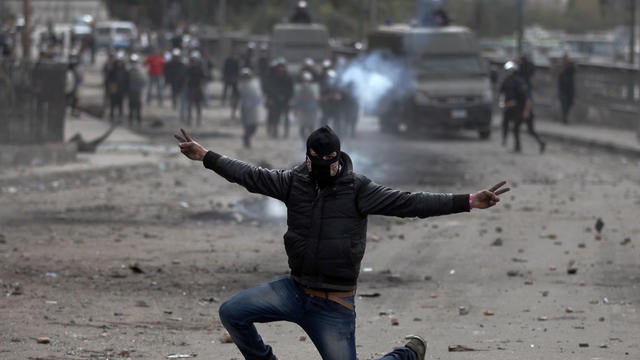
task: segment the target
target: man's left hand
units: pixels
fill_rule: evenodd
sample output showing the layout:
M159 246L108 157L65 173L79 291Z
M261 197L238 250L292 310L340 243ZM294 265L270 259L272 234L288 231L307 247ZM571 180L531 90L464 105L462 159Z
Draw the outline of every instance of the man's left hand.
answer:
M509 191L510 191L510 188L501 188L508 182L502 181L488 189L485 189L472 194L471 204L471 208L485 209L493 206L497 204L501 199L497 196Z

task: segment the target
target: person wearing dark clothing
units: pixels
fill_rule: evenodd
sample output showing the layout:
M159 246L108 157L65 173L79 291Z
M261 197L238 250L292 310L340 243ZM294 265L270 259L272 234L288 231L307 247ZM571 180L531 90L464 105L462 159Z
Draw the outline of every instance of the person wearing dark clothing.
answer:
M110 121L114 121L114 113L117 109L119 118L123 117L123 101L128 89L128 80L127 71L124 62L124 54L118 54L114 66L109 72L107 79L110 97Z
M4 34L0 28L0 59L4 59L3 58L7 59L11 57L12 53L12 48L10 39L8 35L9 34Z
M528 88L530 92L533 92L532 79L535 73L535 66L533 62L525 55L521 55L518 62L518 69L519 67L518 73L524 81Z
M504 147L506 144L509 127L513 126L514 146L514 152L521 152L520 129L523 122L526 123L528 133L538 142L540 154L544 152L546 145L535 131L533 123L534 117L532 111L532 101L529 89L524 81L518 73L518 65L512 61L508 61L503 67L508 74L502 83L499 91L503 98L504 105L502 125L503 145Z
M574 78L575 70L575 66L567 54L563 55L561 67L558 77L558 94L560 102L562 114L562 121L564 124L568 124L568 119L570 110L573 105L575 90L575 82Z
M450 25L450 19L448 15L445 10L441 7L436 7L433 11L433 15L435 22L436 25L440 27L445 27Z
M313 22L309 13L308 13L306 1L299 1L297 5L289 19L291 23L298 23L309 24Z
M241 70L240 61L236 55L230 55L224 62L222 72L222 77L224 84L222 98L222 105L224 106L227 98L228 90L231 89L230 97L232 118L234 119L238 101L238 88L237 88L240 71Z
M110 90L109 85L107 80L110 72L111 72L115 65L115 56L111 51L108 54L107 60L104 64L102 68L103 85L104 95L103 103L105 108L109 105L110 99Z
M187 93L187 124L191 124L192 114L192 109L195 108L196 112L196 122L199 127L201 124L201 118L203 94L203 87L205 83L205 78L206 76L201 63L201 57L197 53L191 55L190 62L186 70L186 76L185 85Z
M170 85L171 91L172 106L174 110L177 109L178 104L178 100L181 94L183 88L187 65L183 63L181 56L181 51L175 48L172 52L172 58L164 65L164 74L166 83Z
M278 60L269 76L265 89L265 93L267 101L266 104L268 110L267 123L267 132L270 137L277 138L279 132L278 130L281 119L284 121L284 138L288 137L289 133L289 108L291 100L294 94L294 86L292 77L287 73L286 63L282 60Z
M311 133L306 140L306 159L293 169L274 170L262 168L209 151L191 139L183 128L180 135L175 135L181 152L189 159L202 162L204 166L231 182L244 187L249 191L271 197L283 202L287 208L287 230L283 237L290 270L289 274L244 290L224 301L219 309L219 318L245 359L264 360L276 359L271 346L264 343L254 324L277 321L288 321L298 324L307 334L323 359L356 360L355 321L355 298L359 273L366 246L368 215L379 215L423 218L490 208L500 201L499 195L509 191L504 180L490 188L469 194L406 192L380 185L355 172L350 156L341 150L340 140L330 127L322 127ZM383 356L383 360L425 360L426 341L419 336L410 335L406 344Z
M421 0L419 4L418 11L419 21L420 25L428 27L444 27L450 25L451 21L447 13L444 9L441 0Z

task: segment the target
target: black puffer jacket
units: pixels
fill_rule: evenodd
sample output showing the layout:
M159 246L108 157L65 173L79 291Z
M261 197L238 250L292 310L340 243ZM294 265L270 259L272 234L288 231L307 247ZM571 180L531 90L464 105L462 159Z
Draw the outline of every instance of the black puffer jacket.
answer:
M395 190L379 185L352 171L352 161L346 153L341 154L341 171L333 185L325 188L318 188L310 177L304 164L290 170L269 170L209 152L203 160L205 167L213 170L231 182L238 183L251 192L263 194L283 201L288 208L287 233L283 236L292 276L299 283L312 288L341 291L355 290L361 262L366 246L367 215L371 214L422 218L465 211L469 211L468 195L439 194L418 192L412 193Z

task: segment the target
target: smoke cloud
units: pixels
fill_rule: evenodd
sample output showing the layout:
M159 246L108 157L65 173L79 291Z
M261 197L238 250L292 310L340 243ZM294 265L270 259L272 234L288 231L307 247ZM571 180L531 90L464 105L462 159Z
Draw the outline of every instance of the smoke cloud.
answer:
M414 79L410 70L400 58L385 57L381 52L373 52L356 58L337 71L337 80L338 86L352 93L357 99L363 110L368 113L378 113L382 111L394 100L400 99L409 93L413 85Z

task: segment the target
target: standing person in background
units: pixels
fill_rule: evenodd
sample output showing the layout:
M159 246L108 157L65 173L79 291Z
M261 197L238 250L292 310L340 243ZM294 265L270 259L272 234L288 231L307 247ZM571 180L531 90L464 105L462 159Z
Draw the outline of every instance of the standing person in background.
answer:
M561 117L563 124L568 124L569 113L574 101L575 91L575 66L573 62L569 57L567 53L565 53L562 58L561 68L558 77L558 94L562 112Z
M158 105L162 106L163 102L163 86L164 66L165 60L162 52L155 48L151 54L150 53L144 62L144 66L148 67L148 79L149 77L147 93L147 104L151 104L152 93L152 89L155 88Z
M259 85L253 76L252 70L248 68L243 68L240 73L239 83L238 85L240 112L240 116L243 128L243 145L246 149L251 147L251 140L257 129L259 119L260 107L262 103L262 98Z
M284 121L284 138L288 137L289 133L289 108L291 100L293 96L294 89L293 80L288 73L285 59L281 58L274 61L274 68L268 79L266 89L268 115L267 122L267 132L271 138L278 138L280 120Z
M142 69L139 63L139 56L133 53L130 57L130 66L128 72L128 91L129 115L129 125L133 127L135 119L137 128L141 127L142 96L146 83L146 79Z
M231 107L231 112L232 118L234 118L237 106L237 96L238 98L237 87L238 79L240 71L240 62L239 58L235 54L231 54L230 56L226 58L223 65L222 74L223 84L224 82L222 97L222 105L224 106L227 98L228 90L231 89L230 97Z
M180 49L176 48L172 50L172 51L170 60L164 65L164 75L166 83L170 86L171 92L172 106L174 110L177 109L178 104L178 100L181 94L184 84L184 80L186 72L186 64L183 63Z
M295 23L308 24L312 23L312 19L308 11L307 2L305 1L298 1L298 2L294 10L289 19L291 23Z
M205 76L202 66L200 53L196 51L191 52L189 64L186 71L186 78L187 104L187 124L191 124L192 114L192 109L195 108L196 112L196 120L197 126L201 126L202 100L203 95L202 93Z
M119 51L116 56L114 65L109 72L107 79L110 97L110 120L113 122L117 120L114 118L116 109L118 113L118 122L120 121L123 115L123 101L128 89L128 85L127 72L125 64L125 55L123 51Z
M546 145L535 131L533 123L534 117L532 111L532 101L529 89L524 81L519 74L517 62L509 61L503 67L508 74L501 84L500 93L503 97L504 104L502 129L503 131L503 147L506 143L509 126L513 125L514 148L514 152L518 153L522 152L521 148L520 133L520 128L523 122L527 125L527 132L538 142L540 154L544 153Z
M214 73L215 65L210 56L208 52L204 51L202 54L201 62L202 62L203 69L205 76L205 80L203 86L203 103L205 107L209 105L209 93L207 90L208 84L214 81Z
M319 115L319 91L318 84L313 81L313 75L307 71L303 71L301 78L301 82L295 86L295 94L292 103L294 113L299 125L300 136L304 142L306 140L313 130L317 128L317 123Z
M114 53L110 50L107 55L107 59L102 67L103 87L104 92L103 105L106 109L110 104L110 87L108 82L108 78L109 74L115 65L116 58Z

